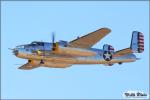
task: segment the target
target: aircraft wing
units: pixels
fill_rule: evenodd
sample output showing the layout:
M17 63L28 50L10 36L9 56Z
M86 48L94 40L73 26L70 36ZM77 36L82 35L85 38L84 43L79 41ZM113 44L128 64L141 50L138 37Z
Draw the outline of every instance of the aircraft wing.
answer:
M122 56L133 53L133 51L129 48L125 48L127 49L124 49L117 51L113 54L113 57L118 57Z
M46 67L53 68L65 68L71 66L73 64L69 64L59 63L48 63L46 61L44 66ZM34 65L34 66L28 63L25 64L18 68L19 69L26 70L30 70L41 66L39 65Z
M54 68L66 68L71 66L72 64L61 63L49 62L45 62L44 65L45 67Z
M18 68L18 69L29 70L39 67L39 65L35 65L33 66L28 63L25 64Z
M111 30L107 28L102 28L98 30L88 34L84 36L78 38L70 42L69 43L71 47L84 48L90 48L91 47L99 41L109 33L111 32Z

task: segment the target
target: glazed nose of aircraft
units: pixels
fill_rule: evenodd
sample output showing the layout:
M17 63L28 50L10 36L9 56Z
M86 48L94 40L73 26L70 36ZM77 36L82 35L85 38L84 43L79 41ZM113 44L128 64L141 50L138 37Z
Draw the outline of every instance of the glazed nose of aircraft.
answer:
M19 52L20 51L15 48L13 49L9 48L8 49L13 51L11 52L15 55L18 55Z
M13 52L14 55L18 55L19 51L16 49L14 49Z
M13 49L11 49L13 54L17 56L18 54L24 50L24 45L20 45L18 46L17 46Z

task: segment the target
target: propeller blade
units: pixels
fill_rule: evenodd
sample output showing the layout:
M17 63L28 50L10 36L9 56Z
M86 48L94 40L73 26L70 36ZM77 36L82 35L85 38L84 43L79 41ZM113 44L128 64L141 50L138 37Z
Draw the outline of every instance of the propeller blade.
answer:
M52 51L58 51L59 44L57 43L59 42L55 42L55 33L53 31L52 36Z
M10 50L14 50L16 49L8 48Z
M55 33L53 31L52 36L52 43L55 43Z

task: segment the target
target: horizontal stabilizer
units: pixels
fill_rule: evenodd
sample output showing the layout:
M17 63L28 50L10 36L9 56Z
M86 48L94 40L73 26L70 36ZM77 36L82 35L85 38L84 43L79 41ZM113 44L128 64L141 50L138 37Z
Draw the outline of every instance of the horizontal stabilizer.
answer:
M123 49L118 51L113 54L113 57L118 57L122 56L133 53L131 49L129 48L125 48L127 49Z

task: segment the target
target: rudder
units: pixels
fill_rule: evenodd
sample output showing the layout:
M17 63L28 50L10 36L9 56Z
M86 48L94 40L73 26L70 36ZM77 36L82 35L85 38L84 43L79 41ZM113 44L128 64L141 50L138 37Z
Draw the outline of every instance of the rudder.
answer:
M137 31L133 31L132 36L131 44L130 49L135 53L142 53L144 50L144 37L143 33Z

